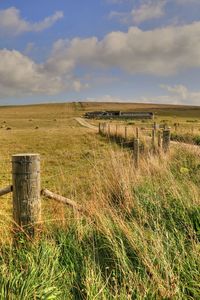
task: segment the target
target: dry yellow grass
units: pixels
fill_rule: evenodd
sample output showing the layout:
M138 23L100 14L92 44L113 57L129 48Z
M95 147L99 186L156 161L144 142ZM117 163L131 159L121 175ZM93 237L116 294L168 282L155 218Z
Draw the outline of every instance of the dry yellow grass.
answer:
M22 152L37 152L41 154L42 168L42 186L69 197L80 203L87 211L87 216L74 213L63 205L42 198L42 211L43 229L41 239L30 245L24 244L20 251L9 246L11 240L12 208L10 195L0 198L0 250L1 254L0 265L0 299L86 299L90 300L95 299L140 299L199 299L199 265L200 175L200 159L193 148L173 148L169 154L156 156L149 153L141 159L140 168L135 170L131 153L89 129L80 126L74 119L87 110L108 107L115 109L119 104L64 104L9 108L2 108L1 121L1 176L0 186L7 185L10 181L11 167L10 158L13 153ZM127 106L120 105L126 110ZM160 108L167 114L167 110ZM12 130L5 130L9 126Z

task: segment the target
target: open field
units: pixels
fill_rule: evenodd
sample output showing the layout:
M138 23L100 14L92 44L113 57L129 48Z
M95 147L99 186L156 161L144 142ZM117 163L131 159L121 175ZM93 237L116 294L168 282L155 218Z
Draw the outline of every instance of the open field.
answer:
M175 123L185 124L187 130L191 130L191 126L200 127L200 107L158 105L98 103L71 103L13 107L0 107L0 133L1 137L0 168L0 186L4 187L11 182L11 155L17 153L39 153L41 157L41 186L72 199L86 208L87 215L77 213L62 204L42 198L42 220L40 237L32 243L24 243L17 249L12 246L12 202L11 195L0 198L0 299L78 299L106 299L200 299L199 275L200 271L200 156L196 149L173 146L169 154L156 156L149 155L142 157L139 170L134 168L131 150L122 148L118 145L97 134L94 130L82 126L74 119L83 115L86 111L99 110L149 110L155 112L157 122L166 122L171 126ZM150 126L152 121L141 122L136 120L133 125ZM92 124L97 125L98 120L88 120Z

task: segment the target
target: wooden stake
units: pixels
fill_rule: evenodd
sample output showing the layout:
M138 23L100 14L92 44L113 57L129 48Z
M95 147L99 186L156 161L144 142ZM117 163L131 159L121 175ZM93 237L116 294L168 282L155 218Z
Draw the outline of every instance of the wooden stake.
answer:
M154 153L155 151L155 140L156 132L154 128L152 130L152 149Z
M20 231L25 233L28 237L32 238L35 236L37 224L41 218L41 212L40 189L40 156L37 154L18 154L12 156L12 167L13 189L13 213L15 224L15 231L19 232Z
M138 168L139 166L139 139L134 139L134 159L135 167Z
M160 149L162 141L161 135L161 131L159 129L158 134L158 146Z
M127 126L125 126L125 140L127 140Z
M157 123L155 121L153 124L153 128L156 132L157 128Z
M171 138L170 133L170 129L167 129L163 130L163 138L162 147L164 152L167 153L169 151L170 145L170 140Z
M139 129L140 128L136 127L136 139L139 139Z

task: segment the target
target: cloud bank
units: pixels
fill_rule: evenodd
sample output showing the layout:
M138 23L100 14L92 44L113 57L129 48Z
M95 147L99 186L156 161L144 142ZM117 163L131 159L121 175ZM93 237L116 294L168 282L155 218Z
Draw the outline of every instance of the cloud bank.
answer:
M140 73L165 76L177 73L185 69L200 67L200 22L195 22L191 24L182 26L172 26L144 31L136 27L130 27L127 32L118 31L109 33L101 41L94 37L85 39L75 38L70 41L66 40L59 40L54 45L52 53L47 63L50 67L60 72L67 68L73 68L78 65L108 68L118 68L132 74Z
M109 70L114 68L122 70L129 74L138 74L136 73L149 74L155 76L167 76L180 73L183 69L200 68L200 22L195 22L191 24L182 26L169 26L152 30L143 31L137 27L130 27L127 32L118 31L107 34L104 38L100 40L96 37L91 37L86 39L76 38L69 40L59 40L54 44L50 55L44 63L40 64L36 63L27 56L15 50L0 49L0 97L20 96L45 94L52 95L71 90L78 91L89 86L87 82L83 83L81 79L73 75L80 66L85 73L93 69ZM179 87L179 94L186 95L178 98L183 102L188 98L195 102L199 95L187 93L187 91ZM166 89L170 92L175 92L175 90ZM178 94L176 92L176 99Z

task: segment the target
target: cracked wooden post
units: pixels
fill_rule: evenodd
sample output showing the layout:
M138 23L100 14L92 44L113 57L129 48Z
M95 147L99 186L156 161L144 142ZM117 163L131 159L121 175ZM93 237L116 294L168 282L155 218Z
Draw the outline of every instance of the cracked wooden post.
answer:
M133 146L134 150L133 148L134 152L134 163L136 168L140 167L139 166L139 139L137 138L135 139L134 140L134 148Z
M38 224L41 218L41 212L40 189L40 154L17 154L12 156L12 170L13 192L13 215L15 224L14 225L14 232L19 234L19 232L23 233L25 237L33 238L37 232Z
M163 136L162 147L164 152L167 153L169 151L170 145L170 141L171 137L170 133L170 129L167 129L163 130Z

